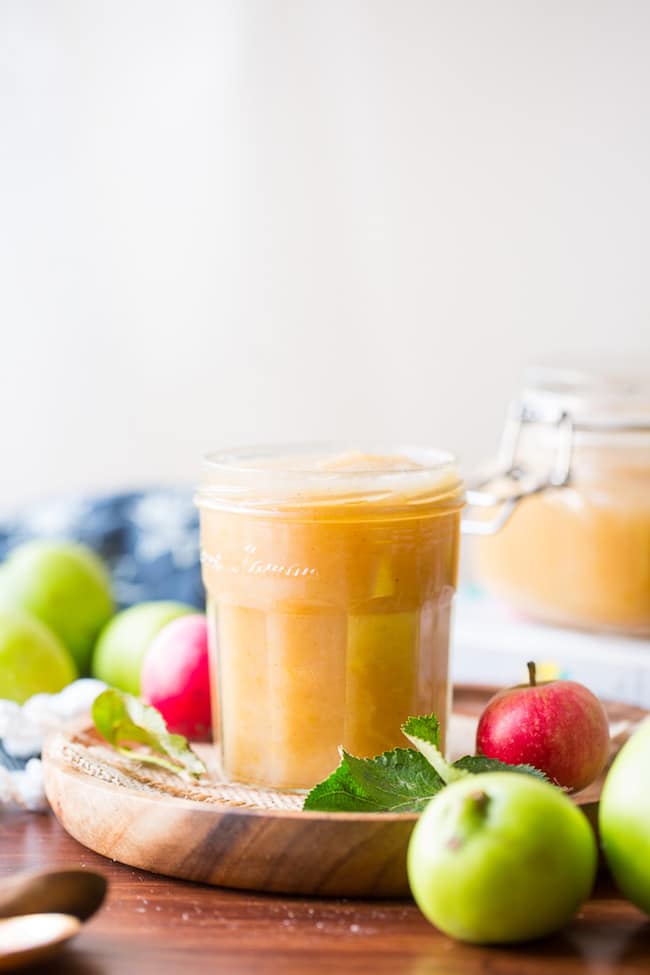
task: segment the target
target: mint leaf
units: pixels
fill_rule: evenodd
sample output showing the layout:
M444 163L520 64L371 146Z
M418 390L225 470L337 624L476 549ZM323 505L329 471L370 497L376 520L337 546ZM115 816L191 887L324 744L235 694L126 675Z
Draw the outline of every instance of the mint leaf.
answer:
M434 714L410 718L400 727L403 733L434 769L445 785L464 777L470 773L461 767L457 767L445 759L440 750L440 729L438 720Z
M121 754L138 761L156 765L178 774L188 774L199 777L205 770L204 763L190 748L184 736L170 733L160 712L130 694L114 689L107 689L96 698L92 707L92 719L100 735ZM148 747L151 751L135 750L133 744L140 744Z
M452 765L456 768L464 770L473 774L479 774L484 772L503 771L514 772L531 775L545 781L549 781L547 776L541 771L529 764L524 764L512 765L499 760L479 755L472 756L466 755L455 761Z
M373 758L363 759L355 757L342 750L341 764L327 779L313 788L306 798L303 806L305 810L334 812L338 811L355 812L421 812L429 801L444 785L443 781L422 755L411 749L396 748Z
M403 812L418 813L424 810L431 798L453 781L484 772L509 771L532 775L548 781L543 773L529 765L512 765L482 756L465 756L452 763L448 762L440 751L440 726L435 714L409 717L402 727L402 731L417 750L397 748L372 758L358 758L341 749L341 763L333 773L309 792L302 807L306 810L332 812Z
M427 715L415 716L409 717L401 727L402 732L407 736L412 735L416 737L421 741L429 743L439 749L440 743L440 724L436 714L432 713Z

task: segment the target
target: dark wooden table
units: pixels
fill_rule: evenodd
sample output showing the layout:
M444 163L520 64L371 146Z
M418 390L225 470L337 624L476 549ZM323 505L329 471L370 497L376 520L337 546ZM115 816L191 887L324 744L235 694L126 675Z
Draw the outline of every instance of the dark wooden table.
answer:
M472 947L453 942L429 926L412 902L327 901L257 895L200 886L163 878L114 863L83 848L65 833L51 814L0 813L0 875L26 869L73 865L101 870L110 881L108 901L58 959L37 969L45 975L185 975L196 973L273 975L359 975L363 973L404 975L573 975L577 973L640 975L650 974L650 919L621 899L603 881L576 921L561 934L529 946L506 949Z

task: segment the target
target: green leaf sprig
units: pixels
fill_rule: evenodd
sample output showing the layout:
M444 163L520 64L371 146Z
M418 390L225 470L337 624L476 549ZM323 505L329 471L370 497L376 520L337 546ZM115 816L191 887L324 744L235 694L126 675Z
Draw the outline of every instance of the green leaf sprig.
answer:
M198 777L206 771L204 763L192 750L184 736L170 733L161 714L156 708L145 704L138 698L115 689L107 689L96 698L92 707L92 716L96 729L103 738L121 754L129 758L161 767L177 774ZM146 746L148 750L133 747L138 744Z
M312 789L304 800L304 810L334 812L399 812L420 813L432 797L452 782L472 774L495 771L508 771L532 775L542 779L547 779L543 773L529 765L512 765L480 756L465 756L452 763L446 760L440 750L440 726L435 714L407 718L401 730L416 749L397 748L371 758L357 758L341 749L341 763L331 775Z

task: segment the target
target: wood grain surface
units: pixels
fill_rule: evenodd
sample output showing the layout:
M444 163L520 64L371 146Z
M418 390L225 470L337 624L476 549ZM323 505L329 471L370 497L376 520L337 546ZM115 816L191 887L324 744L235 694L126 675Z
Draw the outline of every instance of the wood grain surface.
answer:
M462 975L647 975L650 970L650 921L603 882L569 928L548 939L519 948L480 948L453 942L429 925L412 902L319 899L252 894L172 880L110 862L82 847L65 833L53 816L22 813L0 813L0 876L22 869L71 866L101 870L110 881L106 903L56 961L38 969L39 975L266 975Z
M650 919L617 895L607 877L601 877L594 894L566 930L542 941L514 948L485 948L458 944L436 931L409 900L324 899L255 894L173 880L118 864L89 851L69 836L52 815L0 812L0 877L18 870L73 867L101 870L110 882L107 902L57 960L39 970L45 975L188 975L205 972L232 975L359 975L621 975L647 975L650 971ZM485 701L485 692L466 693L462 706L474 714Z
M93 850L120 862L170 876L215 885L270 892L324 896L407 897L406 850L417 817L412 814L328 814L301 811L302 797L224 785L190 786L175 776L130 762L102 745L83 728L50 740L43 755L46 791L57 818L71 835ZM468 730L462 719L475 716L491 692L460 687L455 692L454 715L456 728ZM622 705L611 705L610 718L638 719L643 712ZM469 721L470 738L457 744L457 754L473 750L474 722ZM577 798L578 802L598 798L599 783Z

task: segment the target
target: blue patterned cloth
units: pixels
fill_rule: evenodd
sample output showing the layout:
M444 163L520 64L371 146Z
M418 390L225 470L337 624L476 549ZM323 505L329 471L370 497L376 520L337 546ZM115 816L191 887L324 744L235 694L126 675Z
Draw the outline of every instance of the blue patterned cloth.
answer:
M160 488L105 496L58 499L35 504L0 525L0 561L18 544L33 538L55 538L76 540L90 546L107 564L112 574L114 594L120 607L147 600L172 599L182 601L203 609L205 601L200 574L198 538L198 515L189 489Z

